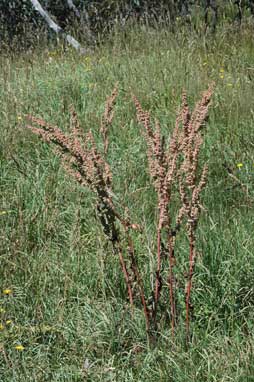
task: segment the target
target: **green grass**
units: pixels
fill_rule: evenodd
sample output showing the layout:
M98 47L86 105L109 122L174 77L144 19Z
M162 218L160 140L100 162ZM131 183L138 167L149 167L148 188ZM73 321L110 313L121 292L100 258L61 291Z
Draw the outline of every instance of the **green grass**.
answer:
M181 382L228 381L243 382L254 381L253 327L254 309L253 203L254 199L254 108L253 104L254 78L254 45L252 37L253 29L251 25L238 32L220 28L215 37L202 38L183 32L173 36L167 31L144 30L131 32L125 37L118 33L86 60L68 50L40 51L28 54L0 58L0 108L1 124L0 157L1 167L0 190L0 235L1 241L0 294L1 321L4 328L0 332L0 381L55 381L163 381ZM173 342L170 333L170 324L165 320L160 323L161 334L155 346L148 346L142 310L137 308L131 318L125 296L125 288L117 258L113 257L100 227L97 223L92 196L86 189L82 189L66 175L53 151L25 128L25 114L29 113L41 117L65 130L69 127L69 108L74 105L84 129L92 129L99 141L99 126L106 96L110 94L115 83L119 82L119 94L110 139L111 143L109 157L114 175L115 192L119 201L129 207L132 219L144 228L145 234L143 242L137 236L139 258L148 280L154 249L154 194L150 184L146 166L145 145L136 122L131 93L136 94L144 108L151 110L153 116L159 119L166 135L173 128L176 113L181 101L181 91L185 88L192 106L213 80L216 84L202 155L209 164L209 183L203 195L203 204L206 210L201 217L198 233L198 248L200 253L195 274L192 299L194 306L194 318L191 325L193 334L191 346L186 350L182 322ZM183 241L177 253L184 268L188 256ZM9 296L2 293L7 287L14 292ZM21 352L14 348L21 343L25 349ZM231 168L233 178L225 168Z

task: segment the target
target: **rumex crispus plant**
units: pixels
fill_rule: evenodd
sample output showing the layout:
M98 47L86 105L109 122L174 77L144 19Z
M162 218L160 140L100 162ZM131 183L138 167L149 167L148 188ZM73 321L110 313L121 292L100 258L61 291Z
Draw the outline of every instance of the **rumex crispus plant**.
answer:
M189 341L190 332L191 292L197 255L196 248L196 231L201 209L200 196L202 191L206 184L208 169L207 165L200 166L199 157L202 141L201 129L206 120L213 90L211 85L196 105L192 114L189 108L185 91L182 97L182 104L177 116L175 127L169 135L168 144L162 134L159 122L155 121L154 126L149 112L143 110L137 98L133 95L133 99L136 109L138 122L143 126L143 133L147 147L148 168L157 196L156 251L156 258L155 281L148 299L144 286L144 272L140 271L138 263L138 256L132 234L132 230L139 230L139 226L131 221L118 210L112 197L113 193L113 177L107 158L109 143L108 133L114 116L114 106L117 95L117 86L106 100L105 111L102 117L100 131L103 142L103 153L98 150L92 131L82 133L74 108L71 112L71 134L64 134L58 127L50 125L43 120L32 116L27 117L36 127L32 125L27 126L32 132L40 136L45 142L54 144L56 152L62 159L62 163L67 172L76 179L80 185L87 187L96 194L96 207L99 219L106 237L112 244L113 253L118 256L126 286L129 303L132 311L135 304L137 294L141 302L145 319L147 332L150 339L156 337L158 318L158 304L164 291L168 290L168 303L170 314L172 336L174 336L178 319L176 295L176 277L175 266L180 253L176 255L175 246L180 230L184 231L188 239L189 253L188 269L186 273L185 302L185 310L186 336Z

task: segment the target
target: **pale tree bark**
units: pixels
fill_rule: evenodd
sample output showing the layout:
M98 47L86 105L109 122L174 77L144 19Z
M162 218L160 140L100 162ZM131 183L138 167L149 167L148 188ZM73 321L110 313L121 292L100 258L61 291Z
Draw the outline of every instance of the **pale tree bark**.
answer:
M37 0L30 0L32 4L36 11L37 10L47 23L50 28L54 30L55 33L60 35L72 46L78 51L82 54L85 54L85 49L81 46L79 42L69 34L65 33L63 29L53 21L49 15L42 7L39 1Z
M90 26L89 16L88 13L84 7L82 10L82 12L80 12L73 2L72 0L66 0L69 8L73 11L75 15L80 21L84 29L84 31L87 37L89 42L94 43L96 43L96 38L92 32Z
M75 14L78 18L81 18L80 12L79 11L75 5L72 0L67 0L67 3L69 7Z

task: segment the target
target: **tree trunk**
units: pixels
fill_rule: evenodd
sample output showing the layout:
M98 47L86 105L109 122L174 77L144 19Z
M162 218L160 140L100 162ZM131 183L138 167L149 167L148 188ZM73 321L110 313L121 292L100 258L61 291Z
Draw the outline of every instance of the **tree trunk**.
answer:
M75 13L75 15L80 21L84 31L87 37L89 42L94 44L95 42L96 44L96 38L92 32L90 26L90 22L88 13L84 6L82 12L80 12L73 2L72 0L66 0L69 8Z
M78 18L81 18L80 12L79 11L75 5L72 0L67 0L67 3L69 7L75 14Z
M49 15L42 7L39 1L37 0L31 0L31 2L36 11L38 11L47 23L50 28L54 30L55 33L60 35L73 47L82 54L86 53L84 48L80 45L80 43L69 34L65 33L63 29L53 21Z

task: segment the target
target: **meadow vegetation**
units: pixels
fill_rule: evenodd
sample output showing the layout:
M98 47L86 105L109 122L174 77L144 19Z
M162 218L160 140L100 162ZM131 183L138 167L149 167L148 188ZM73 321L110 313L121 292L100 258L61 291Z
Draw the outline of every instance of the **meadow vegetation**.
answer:
M0 94L1 131L0 150L1 173L0 182L0 235L1 239L0 298L0 381L170 381L174 382L235 381L254 381L254 338L253 334L254 304L253 208L254 196L254 108L253 104L254 58L253 25L247 23L239 30L226 26L218 28L215 35L202 37L188 31L187 27L174 34L166 30L138 28L122 34L118 31L88 56L82 57L65 47L54 47L17 55L11 52L1 55ZM69 134L71 109L75 108L81 129L92 132L97 145L104 152L99 130L106 100L118 82L118 95L114 109L114 118L109 130L108 160L114 178L114 201L119 206L126 206L131 220L142 228L142 239L138 230L133 234L139 261L146 280L145 290L149 289L156 256L156 196L148 171L145 142L137 119L132 94L136 96L144 109L160 122L161 131L167 138L173 130L183 91L185 88L191 108L213 81L215 85L201 152L201 162L208 164L207 186L202 192L202 209L196 235L198 256L196 261L191 302L193 306L190 344L186 347L185 318L181 313L173 338L169 316L170 304L166 305L157 329L156 343L148 343L142 306L136 305L131 314L126 294L126 287L119 263L98 221L94 195L66 173L59 158L47 143L41 141L27 129L27 115L38 116ZM188 272L188 250L186 235L182 235L177 247L179 273ZM183 313L185 308L184 294L185 280L183 276L177 280L178 307Z

